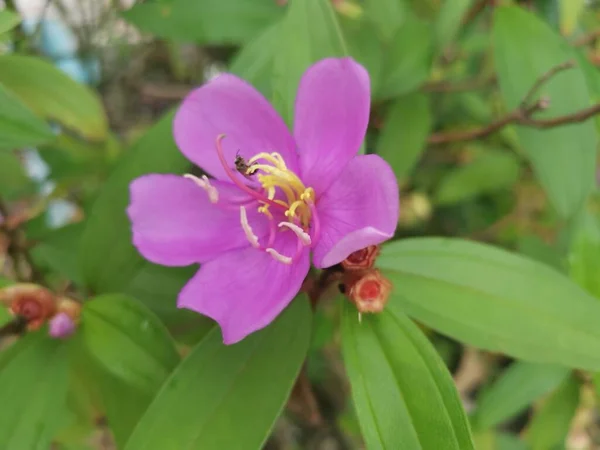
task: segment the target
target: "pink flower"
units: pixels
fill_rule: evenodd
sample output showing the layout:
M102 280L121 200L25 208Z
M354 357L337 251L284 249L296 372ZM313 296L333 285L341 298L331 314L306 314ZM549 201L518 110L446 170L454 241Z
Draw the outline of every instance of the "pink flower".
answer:
M49 335L54 338L58 338L60 339L68 337L74 333L75 329L75 323L71 317L65 312L60 312L52 318L49 322Z
M299 291L310 267L309 255L312 250L314 266L322 269L339 263L355 251L391 238L397 225L399 211L398 186L393 172L386 162L376 155L356 155L367 130L370 106L370 81L366 70L350 58L322 60L308 69L301 79L295 106L295 123L293 136L269 102L248 83L230 74L223 74L190 93L183 102L174 119L174 134L177 145L187 158L210 174L214 178L152 174L132 181L128 214L132 223L134 244L143 256L152 262L168 266L182 266L200 262L200 269L179 294L178 305L211 317L220 324L225 344L234 343L269 324L289 303Z

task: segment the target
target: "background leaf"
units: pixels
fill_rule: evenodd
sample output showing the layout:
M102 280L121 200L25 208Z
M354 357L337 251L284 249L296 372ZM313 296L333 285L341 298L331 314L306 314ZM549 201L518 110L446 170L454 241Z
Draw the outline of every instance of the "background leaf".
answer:
M451 377L438 354L418 328L402 312L389 310L377 315L365 315L359 323L355 307L347 303L344 308L343 327L343 350L345 365L351 382L353 399L365 441L369 449L455 449L465 450L474 448L465 414Z
M126 447L127 450L162 450L168 448L236 449L259 450L264 442L290 391L308 349L310 333L310 309L306 300L297 298L272 324L265 329L251 335L239 343L229 346L223 344L220 332L216 329L206 336L176 370L153 402L133 433ZM235 423L235 432L231 431Z

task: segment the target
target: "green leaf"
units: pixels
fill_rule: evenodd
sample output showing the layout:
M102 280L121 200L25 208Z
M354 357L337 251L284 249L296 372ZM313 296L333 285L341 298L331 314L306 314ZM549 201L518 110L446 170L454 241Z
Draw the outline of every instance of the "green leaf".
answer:
M392 105L385 118L385 122L377 144L377 153L390 164L398 179L409 175L426 147L426 139L431 129L432 123L432 115L428 97L424 94L417 92L398 98Z
M460 29L463 18L474 0L446 0L441 7L435 25L435 33L436 43L439 50L450 44L456 37Z
M279 47L274 61L273 102L288 124L292 124L294 104L296 93L301 76L311 64L325 57L344 56L348 54L348 50L330 0L305 0L290 2L288 12L280 27L281 33Z
M570 217L580 209L594 186L597 135L593 122L588 122L541 130L517 126L517 133L525 152L531 160L536 174L555 208L562 217ZM539 77L555 66L575 58L575 53L569 44L533 14L517 7L502 7L496 9L493 36L496 66L502 93L508 109L515 109ZM540 88L538 96L547 95L551 101L548 110L536 114L536 118L554 117L572 113L589 106L590 98L585 77L581 69L577 67L558 74Z
M21 17L17 14L9 10L5 9L0 12L0 34L6 33L18 25L21 21Z
M600 315L600 303L560 273L542 264L491 246L457 239L431 238L414 238L387 244L378 260L379 265L395 286L388 308L397 308L430 327L467 344L534 362L551 363L592 370L600 369L600 330L597 325L597 319Z
M107 119L101 102L97 94L84 85L78 83L53 65L39 58L12 54L0 56L0 83L13 92L28 106L36 113L44 117L58 121L65 126L78 132L87 138L94 140L102 140L106 138L107 132Z
M8 90L0 83L0 150L10 149L9 150L27 146L34 146L53 139L54 135L46 123L40 119L12 93ZM0 74L0 79L2 78L2 74Z
M384 41L390 41L398 29L407 18L408 6L404 0L365 0L364 9L364 13L366 18L373 23L375 29Z
M126 291L139 272L149 265L139 254L131 242L131 225L125 211L129 202L129 185L132 180L147 173L183 173L190 167L190 163L186 160L175 145L172 135L171 125L173 114L169 113L165 116L138 140L126 153L103 187L92 209L80 246L80 260L82 275L86 283L95 293L116 292ZM174 297L164 301L174 301Z
M389 309L378 315L366 315L359 321L355 307L346 302L343 320L343 352L345 365L351 383L353 399L367 448L372 449L448 449L465 450L474 448L465 414L451 376L443 362L431 344L412 321L401 312Z
M2 403L0 410L0 449L19 449L44 450L50 448L52 440L66 419L66 398L68 382L68 343L48 338L43 330L23 337L12 347L0 354L0 396Z
M557 0L560 14L560 26L561 32L565 35L571 35L576 29L579 17L586 7L586 0Z
M600 219L585 211L577 222L573 237L568 259L570 277L582 287L600 299L600 277L597 276L600 271Z
M114 294L97 297L85 304L82 314L82 330L85 342L90 354L110 373L142 391L155 392L179 361L179 357L169 334L158 318L135 300L120 294Z
M563 445L569 432L571 423L577 410L579 404L580 394L580 382L574 374L565 379L555 392L545 400L541 407L537 410L526 431L526 440L532 450L545 450L554 448Z
M243 43L255 36L283 15L284 9L274 1L260 2L249 2L245 0L175 0L169 4L155 2L136 5L122 14L124 18L142 30L163 38L202 43L219 44L236 44Z
M511 188L518 179L520 174L520 162L514 154L502 151L486 149L472 161L465 165L447 172L440 181L435 197L436 202L441 205L452 204L471 199L483 194Z
M16 155L10 152L0 152L0 196L11 199L30 193L32 186L32 181L26 174L22 163Z
M433 35L430 24L415 17L410 20L406 20L384 52L385 58L380 89L374 93L376 98L381 99L393 97L411 92L427 79L431 70L433 54Z
M475 426L482 429L493 427L521 412L537 399L553 390L563 382L569 376L570 370L565 367L553 365L524 362L515 362L494 382L490 389L483 392L478 399L478 407L475 414L474 421Z
M127 450L163 450L169 448L200 448L204 450L240 449L259 450L266 439L290 392L307 352L310 335L310 309L306 300L297 298L276 321L265 329L249 336L238 344L227 346L223 344L220 332L217 328L207 335L175 371L150 406L133 433L126 447Z

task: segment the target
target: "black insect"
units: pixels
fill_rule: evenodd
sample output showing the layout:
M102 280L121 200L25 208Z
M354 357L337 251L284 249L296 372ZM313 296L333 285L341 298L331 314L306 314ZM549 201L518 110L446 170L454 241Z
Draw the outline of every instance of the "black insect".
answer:
M253 174L252 167L254 164L249 165L245 159L239 154L239 149L236 155L235 160L234 162L236 170L245 176L248 176Z

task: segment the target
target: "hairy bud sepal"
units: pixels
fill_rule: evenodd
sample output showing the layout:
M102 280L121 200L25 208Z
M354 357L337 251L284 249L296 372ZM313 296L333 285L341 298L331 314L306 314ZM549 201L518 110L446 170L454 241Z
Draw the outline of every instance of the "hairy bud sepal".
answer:
M367 313L378 313L382 312L389 299L389 296L393 287L390 281L382 275L378 269L370 269L362 272L348 273L345 284L345 289L348 297L356 306L360 314Z
M10 286L0 290L0 302L9 308L11 313L16 316L23 317L27 322L27 330L31 331L39 329L47 320L55 314L57 309L57 303L56 298L52 292L45 288L34 284L27 284L23 283Z

